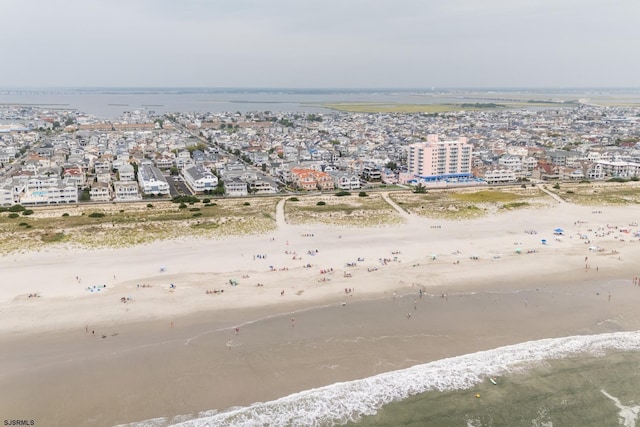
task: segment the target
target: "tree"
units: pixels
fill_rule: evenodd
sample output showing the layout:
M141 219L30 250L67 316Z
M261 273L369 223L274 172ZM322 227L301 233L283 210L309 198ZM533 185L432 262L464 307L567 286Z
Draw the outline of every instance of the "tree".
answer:
M89 188L84 188L81 193L80 197L80 201L87 202L85 201L90 201L90 195Z
M215 195L224 195L225 192L224 183L220 178L218 181L218 183L216 189L211 192Z
M265 164L264 162L261 166L262 171L265 172L266 172L267 168L266 162Z
M421 183L420 183L415 187L414 192L414 193L418 194L422 194L426 193L426 187Z
M396 170L397 169L397 165L396 162L390 161L384 166L387 168L392 170Z

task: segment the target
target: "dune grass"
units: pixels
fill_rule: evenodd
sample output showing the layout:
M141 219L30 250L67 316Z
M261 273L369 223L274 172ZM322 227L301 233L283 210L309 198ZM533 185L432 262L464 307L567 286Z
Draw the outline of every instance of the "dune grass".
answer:
M461 220L479 218L491 214L498 214L502 212L515 209L547 206L549 202L546 195L535 187L529 187L525 189L513 187L508 188L460 190L453 191L449 190L432 190L423 195L409 192L394 192L389 195L395 202L410 213L431 218L454 220Z
M594 205L598 206L611 205L625 205L640 204L640 183L636 182L619 183L611 182L599 182L597 183L561 183L559 190L548 186L548 190L555 193L568 202L583 205Z
M402 223L402 219L394 209L382 199L381 195L373 193L366 197L360 197L356 194L339 197L331 195L321 196L302 197L296 202L285 202L285 214L287 222L294 224L308 224L319 223L341 226L368 227ZM324 202L324 205L318 205L318 202Z
M10 218L7 213L0 214L0 253L7 253L23 249L28 250L42 248L48 245L67 244L83 247L123 247L188 236L217 237L232 235L261 234L276 229L275 214L276 198L254 198L249 206L245 205L246 200L236 199L224 199L215 204L194 203L189 209L180 209L178 204L165 201L154 201L153 208L148 208L146 202L114 205L79 205L35 208L33 215L29 216L28 227L19 225L23 220Z

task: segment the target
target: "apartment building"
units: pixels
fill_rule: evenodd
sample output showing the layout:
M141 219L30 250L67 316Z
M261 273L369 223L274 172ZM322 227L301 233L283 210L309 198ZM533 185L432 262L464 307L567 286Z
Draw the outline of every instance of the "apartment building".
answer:
M439 141L438 135L428 135L426 142L408 145L408 173L419 177L424 180L431 180L435 181L439 180L459 178L467 178L471 177L472 155L472 145L467 142L467 138L462 137L455 141Z

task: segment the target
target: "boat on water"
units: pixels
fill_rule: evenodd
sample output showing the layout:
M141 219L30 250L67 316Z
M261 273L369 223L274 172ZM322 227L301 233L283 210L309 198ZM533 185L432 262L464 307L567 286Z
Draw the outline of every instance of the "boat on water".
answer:
M497 385L497 380L496 382L495 378L491 377L489 378L490 382L494 385Z

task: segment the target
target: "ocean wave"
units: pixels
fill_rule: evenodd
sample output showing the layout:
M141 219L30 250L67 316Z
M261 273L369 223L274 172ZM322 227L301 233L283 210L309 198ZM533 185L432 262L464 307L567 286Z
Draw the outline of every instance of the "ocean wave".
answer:
M384 405L425 391L447 391L468 389L490 377L503 375L536 365L545 360L564 358L585 353L598 356L612 350L640 350L640 331L633 331L538 340L440 360L399 370L376 375L365 379L338 383L293 394L270 402L253 404L247 407L232 408L225 411L202 414L197 418L169 425L176 427L234 426L288 426L292 425L321 426L340 425L350 421L356 421L365 415L373 415Z

